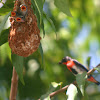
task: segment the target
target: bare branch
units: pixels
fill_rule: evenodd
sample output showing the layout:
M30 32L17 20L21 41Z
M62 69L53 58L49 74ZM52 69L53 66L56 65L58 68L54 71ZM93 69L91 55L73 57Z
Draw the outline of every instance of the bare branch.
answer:
M94 68L92 69L87 72L87 75L93 74L92 73L96 70ZM95 68L99 67L100 65L99 63Z
M18 76L15 70L15 67L13 67L13 72L11 85L10 98L9 100L16 100L17 91L18 83Z

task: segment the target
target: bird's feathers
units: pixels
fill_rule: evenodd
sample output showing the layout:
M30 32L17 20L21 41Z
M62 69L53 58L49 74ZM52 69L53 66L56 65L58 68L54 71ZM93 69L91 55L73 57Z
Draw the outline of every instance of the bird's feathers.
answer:
M79 67L84 70L88 72L88 69L77 61L73 59L73 61L77 67Z

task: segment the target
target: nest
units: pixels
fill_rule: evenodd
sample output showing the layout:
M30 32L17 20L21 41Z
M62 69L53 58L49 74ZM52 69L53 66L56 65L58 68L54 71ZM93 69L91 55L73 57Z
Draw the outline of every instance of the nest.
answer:
M11 21L11 26L9 35L8 39L10 48L11 48L12 52L13 53L18 55L21 56L27 57L37 50L39 46L41 37L40 36L40 31L37 25L37 23L36 16L35 16L31 7L31 3L30 0L16 0L14 6L12 13L11 11L10 23Z

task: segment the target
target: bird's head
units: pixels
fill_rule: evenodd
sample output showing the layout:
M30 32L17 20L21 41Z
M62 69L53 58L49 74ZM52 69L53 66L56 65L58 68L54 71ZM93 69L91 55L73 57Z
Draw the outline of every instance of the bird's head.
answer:
M69 62L71 59L71 58L67 56L63 58L59 63L60 64L66 64L68 60Z

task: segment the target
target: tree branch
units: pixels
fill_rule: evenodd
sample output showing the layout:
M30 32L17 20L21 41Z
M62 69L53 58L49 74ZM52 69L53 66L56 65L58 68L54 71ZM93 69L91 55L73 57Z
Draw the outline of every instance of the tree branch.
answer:
M68 85L67 85L64 87L56 91L51 93L50 95L49 93L50 98L51 98L56 95L60 93L65 91L66 89L67 91L67 87L68 88L70 84ZM96 70L94 68L90 70L87 72L87 75L93 74L92 73ZM77 85L76 81L72 82L74 83L70 83L76 85ZM100 65L99 63L95 68L99 67ZM40 100L39 98L38 100Z
M65 91L69 86L71 84L67 85L64 87L54 92L53 92L49 95L50 97L51 98L56 95L60 93ZM77 85L76 81L72 82L74 83L70 83L76 85Z
M92 69L87 72L87 75L93 74L92 73L96 70L94 68ZM99 63L95 68L99 67L100 65Z
M15 70L15 67L13 67L13 72L11 85L10 98L9 100L16 100L17 91L18 83L18 76Z

